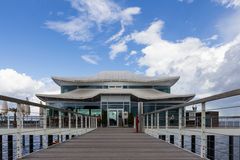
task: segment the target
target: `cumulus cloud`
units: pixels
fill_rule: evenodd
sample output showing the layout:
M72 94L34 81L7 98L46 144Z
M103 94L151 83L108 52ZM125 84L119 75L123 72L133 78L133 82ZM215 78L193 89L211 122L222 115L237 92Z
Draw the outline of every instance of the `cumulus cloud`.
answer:
M100 57L96 55L90 55L86 54L88 55L82 55L81 58L85 61L92 64L96 64L94 65L98 64L98 62L100 59Z
M212 0L215 2L227 7L227 8L231 7L235 8L240 7L240 0Z
M59 93L59 87L53 83L50 79L46 78L40 80L36 80L32 78L24 73L19 73L16 71L12 69L0 69L0 94L5 95L11 96L24 99L27 97L32 101L38 101L38 100L35 96L36 93Z
M68 36L70 40L83 41L87 41L91 39L93 35L92 36L91 31L96 24L98 28L101 31L102 26L116 22L121 22L121 30L116 34L112 36L109 40L110 41L114 40L121 36L125 30L124 26L131 24L133 20L133 16L140 13L140 7L131 7L123 9L117 4L110 0L70 0L71 5L73 9L75 9L78 13L78 15L71 18L65 21L48 21L45 23L48 28L64 34Z
M138 65L141 66L146 67L146 74L150 76L163 75L180 75L181 77L180 82L176 84L174 90L179 93L185 92L196 93L200 96L208 93L210 94L215 92L217 88L221 86L223 90L227 90L230 88L229 85L223 88L224 85L220 85L218 79L219 78L224 81L228 81L230 74L235 74L236 78L235 79L240 78L239 74L238 74L240 66L236 59L239 55L236 51L240 51L238 46L240 46L240 36L236 36L233 40L223 44L215 46L210 46L206 43L198 38L194 37L187 37L181 40L175 41L169 41L162 38L162 30L164 26L164 21L158 20L151 23L147 29L133 33L129 35L128 41L132 41L136 43L144 46L141 50L141 55L138 61ZM232 63L234 59L235 60L232 67L236 71L232 73L231 69L221 69L227 67L228 63ZM240 86L240 82L233 80L229 82L231 86ZM216 39L215 35L212 39ZM221 78L216 75L222 76ZM234 57L236 58L229 58Z

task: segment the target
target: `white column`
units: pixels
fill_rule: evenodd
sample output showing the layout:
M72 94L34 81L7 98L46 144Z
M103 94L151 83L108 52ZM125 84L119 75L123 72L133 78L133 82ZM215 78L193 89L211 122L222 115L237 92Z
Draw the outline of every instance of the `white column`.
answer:
M61 112L62 111L58 111L59 125L59 129L63 128L62 127L62 116L60 115L62 115ZM59 143L63 142L62 141L61 136L62 135L60 131L59 138Z
M153 129L153 112L151 115L151 129Z
M178 132L179 130L178 135L178 146L181 147L182 145L182 112L183 108L179 108L179 121L178 119L179 125L178 123L179 127L179 129Z
M44 133L42 137L42 139L43 143L42 141L43 147L44 149L48 148L47 135L46 131L47 133L47 109L45 108L43 108L43 129Z
M22 126L23 128L22 124L22 120L24 119L22 119L21 104L17 104L17 110L16 114L17 120L17 133L16 137L17 145L16 143L17 149L17 159L21 159L22 157Z
M157 113L157 129L159 129L159 113Z
M201 119L201 156L202 158L206 158L206 150L207 144L206 137L207 139L206 135L205 130L206 125L205 127L206 121L206 114L205 107L205 103L206 102L202 103Z

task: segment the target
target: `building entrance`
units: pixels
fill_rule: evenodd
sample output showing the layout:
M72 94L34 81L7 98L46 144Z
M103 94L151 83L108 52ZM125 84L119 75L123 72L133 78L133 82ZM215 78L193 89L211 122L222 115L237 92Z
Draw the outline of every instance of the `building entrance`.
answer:
M122 127L123 125L123 109L108 109L108 126L111 127Z

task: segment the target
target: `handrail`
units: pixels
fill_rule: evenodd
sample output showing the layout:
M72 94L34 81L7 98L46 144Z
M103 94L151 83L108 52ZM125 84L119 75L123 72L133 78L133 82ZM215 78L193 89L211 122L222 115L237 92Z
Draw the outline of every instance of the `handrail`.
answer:
M240 95L240 89L237 89L229 91L214 95L199 99L195 100L185 103L179 105L175 105L170 107L165 108L150 112L144 113L142 115L152 114L174 109L181 108L192 105L197 104L204 103L217 100L220 99L228 98L231 97Z
M23 104L28 105L35 106L43 108L47 108L56 110L69 113L77 114L85 116L95 117L97 116L92 116L85 114L80 113L65 109L55 107L48 105L41 104L34 102L29 101L20 99L7 96L1 95L0 96L0 100L11 102L19 104Z

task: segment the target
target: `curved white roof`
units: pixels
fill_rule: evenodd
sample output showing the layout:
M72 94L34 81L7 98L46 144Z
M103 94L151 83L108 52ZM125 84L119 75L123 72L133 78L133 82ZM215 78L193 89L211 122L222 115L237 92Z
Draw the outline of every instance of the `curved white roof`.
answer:
M181 77L164 77L166 78L160 77L152 77L136 74L126 71L104 71L106 72L101 72L93 76L85 77L72 77L66 78L68 77L52 77L52 78L57 84L61 86L65 84L66 85L67 84L71 85L72 84L90 83L109 82L124 82L137 83L157 84L165 86L171 86L175 84L179 79Z
M139 98L147 100L161 100L175 98L183 98L187 100L185 101L191 100L194 96L193 94L185 95L178 95L170 94L156 90L157 89L126 89L118 88L115 88L111 89L78 89L68 92L54 95L40 94L35 95L42 100L44 101L47 99L61 99L78 100L82 100L91 98L95 97L99 95L132 95Z

